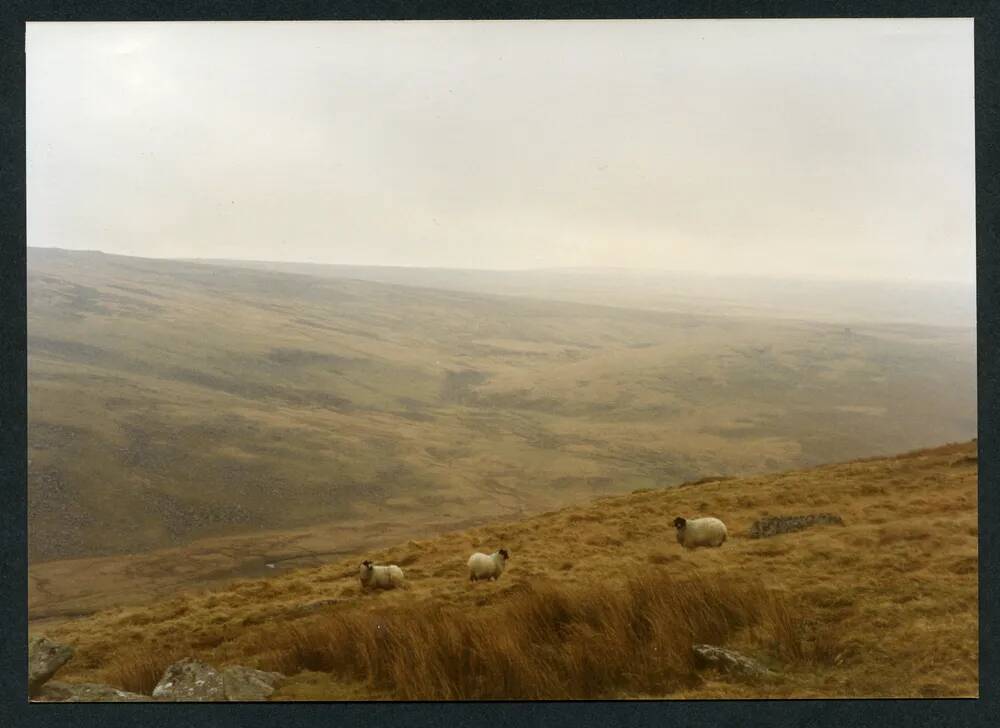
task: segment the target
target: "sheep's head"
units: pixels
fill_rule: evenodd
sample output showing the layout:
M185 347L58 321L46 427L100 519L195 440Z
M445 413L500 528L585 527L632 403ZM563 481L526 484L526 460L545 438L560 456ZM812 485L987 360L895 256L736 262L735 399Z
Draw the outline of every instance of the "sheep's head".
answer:
M509 552L504 548L502 548L498 550L499 554L504 561L507 561L509 558Z
M678 517L674 519L673 524L676 529L680 530L686 528L686 519L682 517Z
M360 569L360 575L362 579L366 578L370 575L374 568L372 563L369 559L362 562Z

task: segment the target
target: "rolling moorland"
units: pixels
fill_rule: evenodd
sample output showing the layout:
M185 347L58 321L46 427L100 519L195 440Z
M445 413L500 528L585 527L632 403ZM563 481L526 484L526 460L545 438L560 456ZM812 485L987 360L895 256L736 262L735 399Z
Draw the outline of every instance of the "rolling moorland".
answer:
M975 330L953 307L933 326L902 320L899 302L846 318L841 307L804 319L796 306L765 306L758 297L696 305L689 294L668 301L636 289L615 299L603 289L519 284L519 290L459 290L414 274L410 285L334 275L328 267L310 273L29 248L28 276L29 394L29 615L35 623L156 598L181 588L261 576L502 518L517 518L636 489L665 487L701 477L775 472L970 438L975 435Z
M975 288L959 284L910 281L847 280L744 277L621 268L564 268L509 271L321 264L217 259L194 259L190 262L340 279L344 278L435 289L516 296L679 313L760 318L767 317L843 323L893 322L968 328L976 320Z
M400 564L407 570L408 588L370 593L358 588L358 557L260 579L245 579L215 590L190 590L150 606L120 607L45 627L48 637L75 646L76 655L58 676L70 682L95 680L148 695L168 664L189 655L217 666L236 664L280 671L289 677L270 698L276 700L531 698L608 698L974 697L978 695L977 443L972 442L783 473L647 488L517 520L502 521L365 553L378 562ZM745 681L693 664L691 642L725 645L758 659L778 674L770 681ZM674 541L671 523L676 514L713 513L726 519L731 536L721 548L687 551ZM763 516L819 512L838 514L844 525L825 525L762 539L750 538L751 524ZM497 582L468 582L464 563L471 550L491 550L503 545L512 551L508 568Z

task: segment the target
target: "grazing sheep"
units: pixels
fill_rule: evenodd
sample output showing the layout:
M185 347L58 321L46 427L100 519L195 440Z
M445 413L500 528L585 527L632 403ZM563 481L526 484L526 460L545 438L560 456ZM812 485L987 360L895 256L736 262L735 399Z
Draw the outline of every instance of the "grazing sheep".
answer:
M506 549L502 548L490 555L477 552L473 554L470 558L468 562L470 581L474 581L486 579L494 580L499 578L502 573L509 558L509 553Z
M725 524L717 518L711 517L705 517L688 520L682 517L676 517L673 524L677 530L677 541L686 548L691 549L699 547L717 547L722 545L727 537L727 530Z
M360 567L360 580L363 588L369 588L390 589L403 586L405 582L403 570L398 565L376 566L371 561L365 560Z

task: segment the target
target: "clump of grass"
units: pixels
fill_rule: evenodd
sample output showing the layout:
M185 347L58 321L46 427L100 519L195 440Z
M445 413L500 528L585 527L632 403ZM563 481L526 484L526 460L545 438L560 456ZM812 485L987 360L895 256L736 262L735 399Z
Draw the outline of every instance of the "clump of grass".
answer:
M833 625L825 625L815 631L808 653L808 658L813 664L829 666L833 665L844 648L840 633Z
M768 593L759 582L721 576L679 579L661 570L638 573L616 589L604 583L572 588L547 582L527 584L503 600L478 609L463 610L422 603L392 611L345 610L309 621L301 620L257 635L255 644L243 646L258 657L259 666L293 675L303 670L329 672L342 679L367 682L370 688L401 699L577 699L610 697L623 690L663 693L698 682L690 646L698 642L722 644L742 629L754 628L768 634L779 655L803 656L793 614L782 596Z
M123 627L133 625L146 625L153 621L154 617L149 611L137 611L127 614L120 618L117 622L118 625Z
M185 656L178 650L155 648L150 645L128 647L115 653L104 671L105 680L109 684L117 686L127 691L146 695L150 695L168 667Z
M933 536L934 532L925 526L917 524L906 523L904 524L896 524L878 529L878 538L879 544L884 546L901 542L920 541Z
M768 594L765 598L765 612L768 617L768 625L772 632L774 649L777 654L786 659L793 661L799 661L805 659L806 653L802 638L801 621L796 613L792 609L787 600L777 594Z
M680 560L681 557L675 553L670 553L660 550L649 552L647 559L651 564L661 565Z

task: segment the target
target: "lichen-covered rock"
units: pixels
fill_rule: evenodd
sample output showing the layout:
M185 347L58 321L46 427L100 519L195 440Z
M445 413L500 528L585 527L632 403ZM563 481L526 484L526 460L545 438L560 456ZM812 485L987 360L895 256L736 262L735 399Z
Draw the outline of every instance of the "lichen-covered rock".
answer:
M725 673L733 675L742 679L759 680L769 680L774 678L778 675L756 660L729 649L705 644L695 644L692 648L695 658L696 665L700 667L713 667Z
M799 531L815 525L844 525L843 520L838 516L827 513L793 516L777 516L760 519L753 523L748 534L750 538L765 538L791 532Z
M191 658L186 658L169 666L151 695L158 701L204 702L211 701L265 701L285 677L279 673L262 671L240 666L229 666L220 670Z
M226 700L231 701L259 701L266 700L274 691L277 686L285 677L279 673L262 671L240 666L230 666L222 669L223 687Z
M35 637L29 641L28 658L28 686L29 696L34 695L73 655L73 648L56 643L44 637Z
M186 658L169 666L151 695L158 700L185 702L226 701L222 674L213 667L190 658Z
M32 699L37 702L139 702L153 700L150 696L143 695L126 691L102 684L84 683L71 683L52 681L43 685Z

